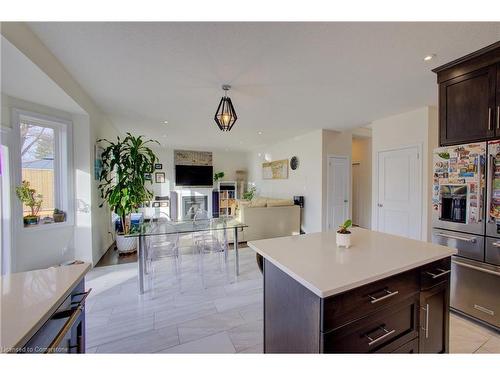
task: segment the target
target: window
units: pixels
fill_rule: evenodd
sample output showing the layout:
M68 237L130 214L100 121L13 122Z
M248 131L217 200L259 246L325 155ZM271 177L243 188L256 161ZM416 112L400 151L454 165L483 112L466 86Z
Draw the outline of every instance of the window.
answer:
M19 154L19 163L17 163L18 183L22 181L28 181L31 188L35 189L37 194L41 195L42 203L38 215L44 223L58 222L68 220L71 209L69 199L71 186L69 172L70 159L69 155L70 133L70 123L66 121L23 111L14 110L14 116ZM24 217L32 212L26 205L19 203ZM66 213L64 220L54 214L56 208Z

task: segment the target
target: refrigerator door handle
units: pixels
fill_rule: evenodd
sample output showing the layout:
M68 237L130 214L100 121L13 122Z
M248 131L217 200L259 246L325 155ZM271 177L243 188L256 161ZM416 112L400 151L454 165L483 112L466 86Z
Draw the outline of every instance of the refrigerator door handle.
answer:
M494 247L499 248L500 248L500 242L494 242L490 244Z
M490 154L488 159L487 180L487 198L486 205L485 210L486 208L487 222L489 224L494 223L494 221L491 216L490 214L491 206L492 190L493 184L493 178L492 178L494 171L493 167L494 165L494 156Z
M476 237L465 237L447 234L440 232L439 232L435 234L437 235L446 238L454 239L463 241L471 243L476 243Z

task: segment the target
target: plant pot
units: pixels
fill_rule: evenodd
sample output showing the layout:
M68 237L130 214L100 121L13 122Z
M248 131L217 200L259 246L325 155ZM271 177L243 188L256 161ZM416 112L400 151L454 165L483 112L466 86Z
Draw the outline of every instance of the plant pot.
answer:
M53 214L53 219L55 223L62 222L66 221L65 220L65 213L57 213Z
M117 234L116 239L116 245L119 253L122 254L132 253L132 252L136 251L137 239L136 237L127 237L121 234Z
M338 247L342 247L349 248L351 245L351 233L338 233L337 231L336 236L336 243Z
M38 225L39 223L39 216L26 216L24 217L23 218L24 226L29 226Z

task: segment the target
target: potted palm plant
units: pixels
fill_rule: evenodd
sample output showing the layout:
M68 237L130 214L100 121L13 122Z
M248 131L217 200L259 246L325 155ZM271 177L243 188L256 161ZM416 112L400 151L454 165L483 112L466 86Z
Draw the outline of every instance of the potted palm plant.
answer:
M24 205L30 208L31 212L30 214L23 217L23 221L25 226L37 225L39 222L39 218L38 213L43 202L42 195L36 193L36 189L30 187L30 183L27 181L22 181L22 184L16 188L16 195Z
M336 242L338 247L342 247L349 248L351 245L351 233L348 229L352 226L352 220L348 219L340 226L336 233Z
M136 137L127 132L125 139L118 137L114 142L104 139L97 140L106 146L101 156L102 160L102 170L99 177L100 182L98 187L104 202L100 204L101 208L105 202L120 218L120 229L116 237L116 243L119 253L125 253L135 251L136 247L136 240L132 237L126 237L130 232L130 214L137 211L141 204L151 199L153 194L146 186L147 181L150 185L152 180L147 180L145 176L152 171L154 164L159 160L149 146L152 143L160 143L153 140L144 140L142 136Z

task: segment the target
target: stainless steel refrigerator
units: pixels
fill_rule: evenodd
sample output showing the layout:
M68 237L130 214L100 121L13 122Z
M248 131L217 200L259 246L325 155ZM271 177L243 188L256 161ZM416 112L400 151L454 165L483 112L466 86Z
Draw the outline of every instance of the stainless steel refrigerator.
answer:
M454 309L500 330L500 156L500 141L443 147L433 150L432 227L432 242L457 248L458 254L452 260L452 267L450 305Z

